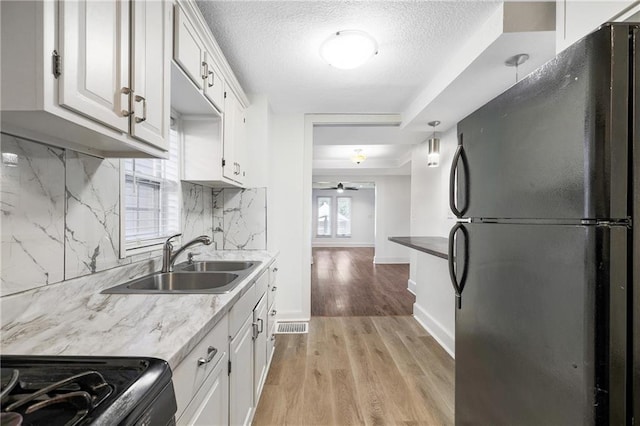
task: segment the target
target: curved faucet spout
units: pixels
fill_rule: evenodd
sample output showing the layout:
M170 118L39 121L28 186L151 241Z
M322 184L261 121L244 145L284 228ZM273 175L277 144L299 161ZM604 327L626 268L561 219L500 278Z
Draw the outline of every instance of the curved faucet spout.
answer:
M173 266L178 256L185 250L189 247L200 243L205 245L209 245L212 243L212 239L206 235L202 235L184 244L178 249L173 253L173 247L170 241L175 236L168 239L165 243L163 250L163 267L161 272L170 272L173 270Z

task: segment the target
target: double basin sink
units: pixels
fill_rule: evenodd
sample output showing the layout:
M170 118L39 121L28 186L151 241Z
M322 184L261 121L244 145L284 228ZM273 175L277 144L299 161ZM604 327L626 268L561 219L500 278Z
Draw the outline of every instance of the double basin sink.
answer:
M256 261L196 261L194 262L175 265L173 272L158 272L105 290L101 293L111 294L223 294L231 291L262 262Z

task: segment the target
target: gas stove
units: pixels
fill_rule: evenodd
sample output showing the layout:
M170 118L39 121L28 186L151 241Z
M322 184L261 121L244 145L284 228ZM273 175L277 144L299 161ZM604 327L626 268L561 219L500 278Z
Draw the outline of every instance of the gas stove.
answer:
M64 426L87 425L173 425L176 408L175 396L171 380L171 370L165 361L153 358L38 356L6 356L0 356L0 391L2 424Z

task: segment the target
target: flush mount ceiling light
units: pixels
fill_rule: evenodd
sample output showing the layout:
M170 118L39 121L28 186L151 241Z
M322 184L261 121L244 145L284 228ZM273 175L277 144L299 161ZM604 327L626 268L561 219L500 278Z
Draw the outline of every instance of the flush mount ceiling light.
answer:
M355 153L352 157L352 161L357 164L359 164L366 160L367 157L363 154L362 153L362 149L357 149L356 148Z
M428 160L427 167L438 167L439 161L440 139L436 137L435 129L441 122L436 120L428 123L429 126L433 127L433 133L432 137L428 141L428 153L427 160Z
M320 48L320 54L322 58L332 66L342 69L353 69L362 65L373 56L378 53L378 47L375 39L365 32L358 30L342 30L331 35L328 39L324 41Z

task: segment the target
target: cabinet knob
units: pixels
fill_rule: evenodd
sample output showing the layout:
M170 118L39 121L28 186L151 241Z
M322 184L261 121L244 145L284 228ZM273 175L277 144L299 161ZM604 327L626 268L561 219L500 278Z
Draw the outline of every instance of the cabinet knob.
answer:
M277 286L273 286L271 291L273 292L277 290Z
M218 351L215 347L211 346L209 346L207 350L207 354L206 358L204 357L199 358L197 361L198 366L201 366L208 363L214 358Z
M278 272L278 267L274 267L272 271L275 273Z
M271 316L275 316L277 314L277 310L273 309L271 312Z

